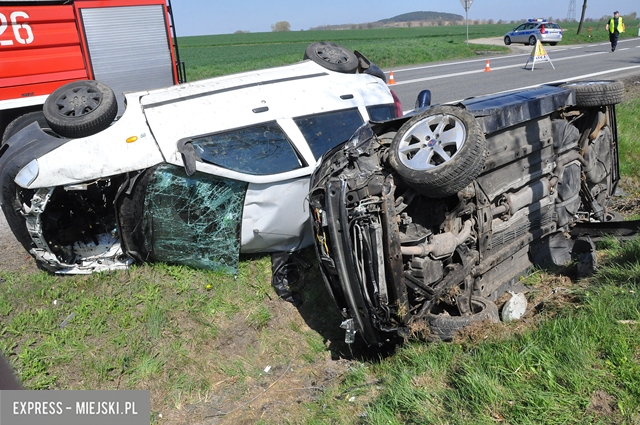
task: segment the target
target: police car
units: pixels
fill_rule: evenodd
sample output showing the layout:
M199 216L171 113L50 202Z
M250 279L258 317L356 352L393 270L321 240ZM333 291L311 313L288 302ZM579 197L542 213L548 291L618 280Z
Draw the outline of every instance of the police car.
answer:
M562 41L562 30L558 24L541 19L529 19L527 22L523 23L504 35L504 41L505 45L509 45L512 43L522 43L526 45L535 45L537 40L543 43L547 43L553 46Z

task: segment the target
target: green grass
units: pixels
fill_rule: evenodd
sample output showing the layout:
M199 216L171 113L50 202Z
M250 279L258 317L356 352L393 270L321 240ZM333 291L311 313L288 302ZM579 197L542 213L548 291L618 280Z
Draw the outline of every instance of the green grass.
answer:
M637 136L640 132L640 123L637 118L640 116L640 98L632 98L617 107L618 125L621 163L620 164L621 174L627 176L636 176L640 175L640 141Z

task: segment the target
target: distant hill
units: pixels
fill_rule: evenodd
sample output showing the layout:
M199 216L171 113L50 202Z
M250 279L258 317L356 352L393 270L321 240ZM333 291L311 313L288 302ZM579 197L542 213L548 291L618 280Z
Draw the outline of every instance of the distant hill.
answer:
M457 21L464 20L463 16L457 14L445 13L429 11L419 11L402 14L391 18L378 21L376 21L384 25L389 24L400 22L423 21L437 20L452 21Z
M416 24L423 25L442 25L447 23L464 21L464 17L460 15L456 14L427 11L418 11L399 15L394 17L373 22L354 24L325 25L317 27L310 28L310 30L337 30L352 29L375 28L388 26L397 27L409 27Z

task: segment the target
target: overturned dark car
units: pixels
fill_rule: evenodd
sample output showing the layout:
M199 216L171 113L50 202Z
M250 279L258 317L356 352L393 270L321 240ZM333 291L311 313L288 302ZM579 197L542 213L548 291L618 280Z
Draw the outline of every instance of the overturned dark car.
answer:
M453 105L423 105L407 116L361 127L347 143L327 153L312 177L309 200L316 250L325 282L343 317L349 343L358 335L369 345L381 346L407 336L415 329L425 330L430 339L451 340L457 332L473 322L501 320L495 302L501 295L518 287L520 278L535 265L564 265L576 263L582 275L594 270L595 248L590 238L574 231L580 224L611 221L615 215L608 210L619 176L615 104L622 101L624 85L617 81L587 81L544 86L508 93L468 99Z

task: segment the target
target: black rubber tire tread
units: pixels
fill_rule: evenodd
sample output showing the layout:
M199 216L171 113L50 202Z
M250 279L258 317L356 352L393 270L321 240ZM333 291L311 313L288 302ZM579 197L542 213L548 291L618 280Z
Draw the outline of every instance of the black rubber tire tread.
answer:
M533 46L535 46L537 43L537 38L535 36L531 36L528 41L528 45ZM531 41L534 40L533 42Z
M504 44L508 46L509 45L511 45L511 38L509 36L505 36L504 39Z
M2 145L11 137L21 130L34 122L37 122L41 128L49 128L49 125L46 120L42 111L33 111L20 116L11 121L5 130L2 136Z
M153 167L144 171L137 177L130 194L123 193L119 199L117 207L120 227L121 238L125 252L139 262L148 261L151 254L146 248L144 233L142 227L142 222L144 211L144 202L149 181L153 177L156 167Z
M425 196L432 198L443 198L454 194L463 189L479 175L484 165L486 153L486 140L479 124L473 115L465 109L453 106L444 105L431 108L407 121L398 131L389 150L389 163L409 186ZM398 152L399 143L406 132L416 123L429 116L439 114L453 115L463 122L467 131L467 138L464 144L451 160L431 170L415 170L407 167L400 160Z
M118 107L116 97L112 89L104 83L92 80L86 80L69 83L55 90L46 100L43 109L44 115L52 130L63 137L74 138L80 138L90 136L108 128L117 115ZM66 115L60 111L60 104L73 93L81 90L93 92L99 97L98 104L92 109L77 115Z
M473 309L478 311L472 315L464 316L436 315L429 313L424 317L430 328L431 336L444 341L451 341L459 331L473 323L488 321L492 323L498 323L500 320L497 306L491 301L483 297L472 296L471 301Z
M358 70L359 61L356 55L350 50L337 44L328 42L317 42L309 45L305 50L304 59L309 59L327 69L333 71L342 73L353 74ZM325 52L330 51L338 53L343 57L344 61L338 62L329 60L322 56L320 52Z
M604 80L599 81L578 81L560 85L561 88L566 88L574 91L576 100L576 107L597 107L607 105L614 105L622 102L624 95L624 85L623 81Z

